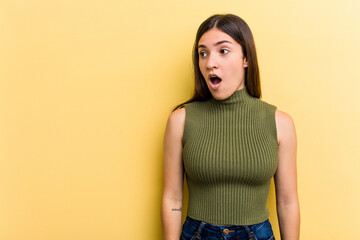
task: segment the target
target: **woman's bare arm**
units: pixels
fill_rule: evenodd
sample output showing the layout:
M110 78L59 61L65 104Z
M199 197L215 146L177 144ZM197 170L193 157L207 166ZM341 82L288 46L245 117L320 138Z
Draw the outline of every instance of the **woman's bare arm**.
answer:
M163 176L162 211L162 224L163 240L179 240L181 232L182 209L183 193L183 180L184 178L182 160L182 139L185 122L185 109L181 108L173 112L170 116L167 123L164 139Z
M277 170L274 178L275 182L276 196L277 209L281 238L283 240L298 240L300 233L300 211L297 190L297 169L296 164L297 144L295 127L292 118L284 112L277 110L275 115L276 119L277 131L279 144L278 148L279 152L278 161L279 159Z

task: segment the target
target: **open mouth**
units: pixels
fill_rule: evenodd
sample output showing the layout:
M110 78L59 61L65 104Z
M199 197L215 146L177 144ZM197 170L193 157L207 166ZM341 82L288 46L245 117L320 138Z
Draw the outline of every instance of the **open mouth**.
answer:
M212 74L210 76L209 82L210 80L211 87L214 88L218 87L222 80L221 78L216 75Z

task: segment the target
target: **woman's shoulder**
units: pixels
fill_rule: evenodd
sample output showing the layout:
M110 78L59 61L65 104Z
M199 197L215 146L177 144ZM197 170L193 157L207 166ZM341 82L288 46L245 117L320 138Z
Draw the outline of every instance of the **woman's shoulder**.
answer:
M179 131L179 133L181 133L183 128L184 128L185 122L185 110L184 106L173 111L168 118L168 120L167 125L169 129L172 129L172 131Z
M287 113L278 109L276 109L275 114L275 118L277 123L279 123L279 125L283 126L285 125L289 127L289 126L294 125L294 121L292 117Z
M169 115L167 122L165 133L165 142L168 143L180 143L183 135L183 131L185 123L185 110L184 108L180 108L175 110Z
M287 113L278 109L275 112L275 120L276 122L278 139L279 143L280 143L282 139L286 139L290 137L292 137L296 134L295 131L295 126L293 118Z
M180 124L184 122L185 120L185 106L183 106L175 110L171 113L169 117L168 122L174 124Z
M269 109L276 110L277 108L277 106L268 102L263 100L264 99L254 98L254 101L260 105L264 107Z
M193 116L194 114L196 115L203 111L207 111L205 110L208 109L209 105L209 100L200 101L196 100L194 101L193 101L183 104L180 109L176 109L178 110L183 109L183 112L177 114L181 114L185 115L185 113L186 111L186 115Z
M169 117L169 122L177 124L184 124L187 112L190 113L194 111L198 111L200 106L206 101L192 101L183 104L179 106L173 111L172 112Z

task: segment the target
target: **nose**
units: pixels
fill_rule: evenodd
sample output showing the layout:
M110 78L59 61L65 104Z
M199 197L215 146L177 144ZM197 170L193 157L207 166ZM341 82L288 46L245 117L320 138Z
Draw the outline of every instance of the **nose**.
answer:
M207 57L206 67L209 69L217 68L218 66L218 62L216 56L213 54L209 54L208 59Z

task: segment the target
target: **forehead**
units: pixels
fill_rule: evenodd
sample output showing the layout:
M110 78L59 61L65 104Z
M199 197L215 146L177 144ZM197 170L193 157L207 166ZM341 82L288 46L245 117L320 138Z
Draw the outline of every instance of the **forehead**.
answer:
M207 47L211 47L218 42L225 40L230 42L234 44L235 42L235 41L231 36L224 32L216 28L213 28L203 34L199 40L198 46L203 45Z

